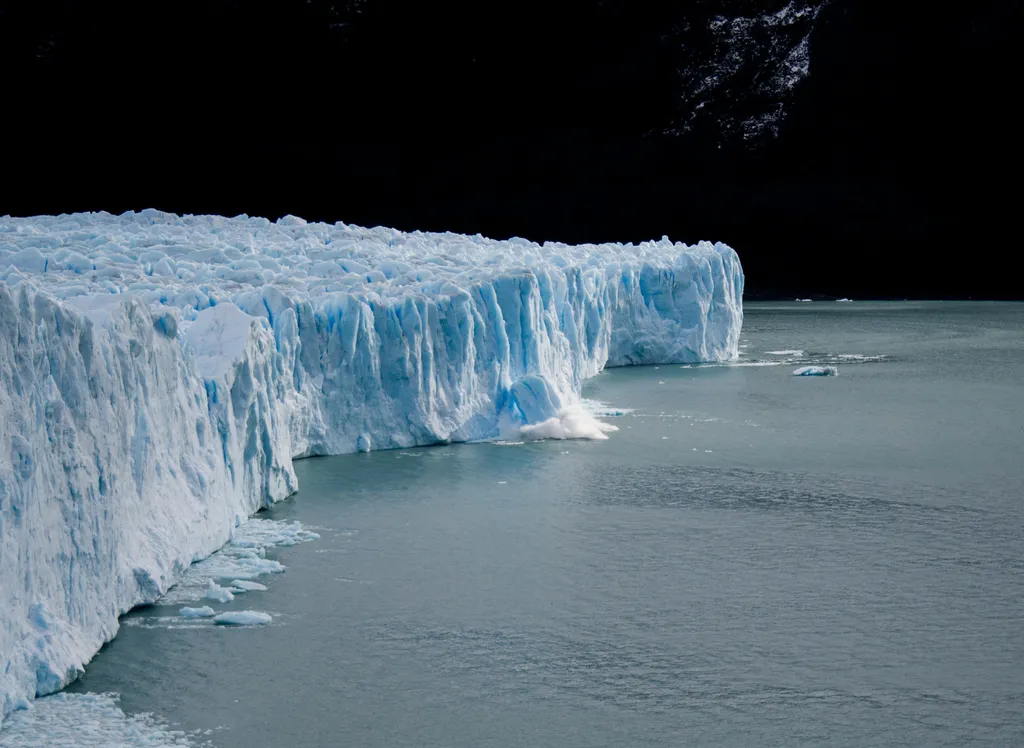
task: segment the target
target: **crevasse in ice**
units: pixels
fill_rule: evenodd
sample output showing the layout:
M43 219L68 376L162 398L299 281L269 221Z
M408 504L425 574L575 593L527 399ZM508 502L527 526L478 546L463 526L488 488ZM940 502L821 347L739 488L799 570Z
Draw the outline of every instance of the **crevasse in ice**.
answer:
M506 437L511 434L601 437L604 429L579 409L581 382L608 366L735 359L742 316L743 273L736 253L724 244L684 245L667 241L581 246L308 223L292 216L279 220L176 215L148 210L116 216L104 213L0 220L0 716L34 695L58 691L117 630L119 613L160 596L190 563L218 549L250 514L296 490L294 457Z

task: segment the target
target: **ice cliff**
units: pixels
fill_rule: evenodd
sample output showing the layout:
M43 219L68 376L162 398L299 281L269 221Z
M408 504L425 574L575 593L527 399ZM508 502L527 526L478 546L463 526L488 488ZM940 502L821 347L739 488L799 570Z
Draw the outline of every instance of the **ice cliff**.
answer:
M193 217L148 210L116 216L104 213L0 220L0 719L29 698L61 689L117 630L119 614L160 597L189 564L222 546L245 517L297 490L292 461L295 457L494 438L525 430L551 436L600 436L599 425L579 410L580 383L606 366L734 359L742 318L743 273L735 251L722 244L567 245L307 223L299 219Z

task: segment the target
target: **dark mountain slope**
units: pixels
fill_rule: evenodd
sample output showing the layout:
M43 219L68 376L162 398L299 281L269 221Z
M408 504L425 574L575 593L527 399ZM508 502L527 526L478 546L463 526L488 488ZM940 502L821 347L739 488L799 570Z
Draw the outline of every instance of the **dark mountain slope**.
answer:
M1015 126L1016 66L1011 58L1020 40L1020 2L975 2L958 13L852 0L772 2L724 0L668 4L615 0L499 5L464 2L227 2L82 3L65 0L0 4L0 66L9 85L4 110L5 160L0 188L0 212L27 213L154 206L181 212L299 214L307 218L573 241L721 238L741 250L752 294L879 296L1022 296L1004 266L1010 260L1020 148Z

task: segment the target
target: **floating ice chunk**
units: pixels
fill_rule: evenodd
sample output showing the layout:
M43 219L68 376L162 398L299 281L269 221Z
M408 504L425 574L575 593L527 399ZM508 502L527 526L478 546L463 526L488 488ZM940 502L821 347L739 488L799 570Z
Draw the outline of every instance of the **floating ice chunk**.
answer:
M838 376L838 368L834 366L804 366L793 371L793 376Z
M271 623L273 619L271 615L262 612L247 610L240 611L230 611L216 615L213 619L213 623L221 625L244 626L255 625L262 625Z
M846 298L839 298L841 299L837 299L837 303L847 303L852 302L852 299Z
M268 588L264 585L260 583L247 580L240 580L236 579L230 583L231 587L246 591L266 591Z
M203 618L215 616L215 611L208 606L196 607L186 607L181 608L179 611L179 616L187 618Z
M798 298L794 301L801 302L812 302L812 298Z
M221 603L231 602L234 598L233 593L228 589L220 586L215 581L211 579L208 584L207 590L204 596L206 598Z
M786 350L765 351L766 355L781 356L788 356L803 357L807 354L804 350L794 349L784 349Z

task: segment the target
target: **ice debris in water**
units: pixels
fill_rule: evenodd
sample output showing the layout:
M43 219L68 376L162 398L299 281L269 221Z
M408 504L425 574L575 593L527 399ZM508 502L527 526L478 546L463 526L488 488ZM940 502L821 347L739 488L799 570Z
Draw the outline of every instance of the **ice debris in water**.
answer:
M232 591L221 586L211 579L208 583L208 587L204 596L205 599L209 599L221 603L231 602L234 598Z
M223 545L239 522L297 490L293 458L486 439L563 438L601 438L608 430L579 407L582 382L608 366L734 360L742 321L743 272L736 252L721 243L690 246L668 241L579 246L307 222L292 215L279 220L186 216L148 210L115 216L105 213L0 218L0 542L4 557L0 590L0 721L23 699L61 689L117 630L119 613L160 598L190 565ZM200 598L209 578L229 581L281 570L254 548L214 562L233 567L190 574L200 582L178 588L200 593L174 602ZM67 563L87 551L84 563Z
M179 582L158 601L162 604L178 604L200 600L204 597L224 603L233 598L233 590L266 590L265 586L251 580L263 574L284 572L286 566L275 560L266 558L267 549L278 547L287 547L320 538L318 534L304 528L300 523L254 518L234 529L231 540L223 547L208 557L190 566L182 575ZM226 587L219 585L217 579L227 583ZM224 592L232 597L221 600Z
M230 611L216 615L213 619L214 624L238 626L263 625L272 622L272 616L266 613L248 610Z
M804 366L793 371L793 376L838 376L838 368L834 366Z
M238 590L247 591L266 591L267 587L260 583L248 580L242 580L236 579L231 581L230 586Z
M210 744L204 738L210 731L189 733L171 729L166 723L150 714L125 714L118 706L119 696L115 694L76 694L60 693L34 702L31 709L15 712L6 720L0 733L0 745L4 748L55 748L59 747L92 748L191 748Z
M596 417L621 417L633 412L632 408L622 408L616 407L604 402L590 399L581 399L581 406L591 414Z
M186 618L205 618L215 616L215 611L208 606L196 607L186 607L181 608L179 611L179 616Z

